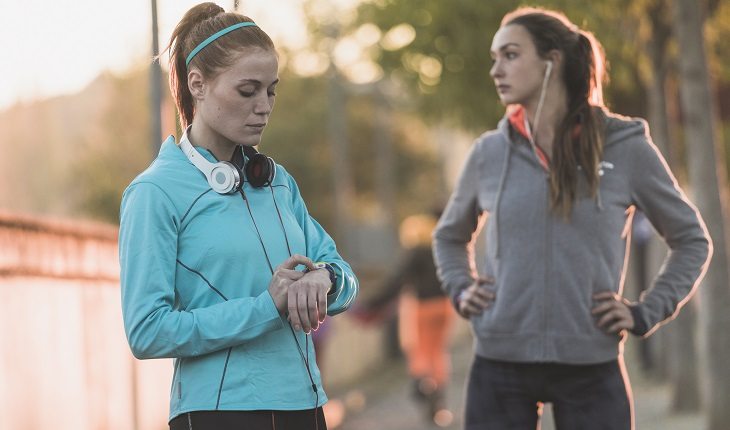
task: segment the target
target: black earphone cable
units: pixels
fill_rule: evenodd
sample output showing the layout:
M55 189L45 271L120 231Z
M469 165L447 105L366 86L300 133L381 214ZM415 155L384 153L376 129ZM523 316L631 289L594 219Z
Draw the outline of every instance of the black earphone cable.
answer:
M296 344L311 383L311 387L315 395L314 414L315 428L318 430L318 423L317 410L319 398L319 394L316 384L313 379L309 364L308 345L309 334L305 334L305 352L303 352L295 333L290 323L288 323L289 328ZM241 195L246 205L249 214L253 223L271 273L273 277L274 271L267 252L261 235L251 209L250 204L246 196L242 185L239 189ZM292 255L288 239L281 214L278 208L271 185L268 185L271 191L274 204L284 236L290 258Z
M239 190L242 197L247 207L248 211L253 223L260 243L270 270L273 277L274 270L272 266L261 235L254 217L251 210L249 202L242 187Z
M276 201L275 196L273 189L273 185L269 184L269 188L271 193L273 202L281 225L288 251L290 258L292 254L290 246L288 239L283 222L283 220Z

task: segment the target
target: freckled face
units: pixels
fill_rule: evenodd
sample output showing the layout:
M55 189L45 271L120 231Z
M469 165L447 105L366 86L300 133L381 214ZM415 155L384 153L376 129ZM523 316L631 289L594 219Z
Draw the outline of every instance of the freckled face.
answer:
M195 109L196 120L201 121L212 131L231 143L251 146L259 143L264 129L274 106L276 86L278 82L278 60L274 52L256 47L242 49L233 64L206 82L204 96L197 101Z
M515 104L527 105L536 104L538 100L546 65L545 60L539 57L535 46L528 31L521 25L513 24L502 27L498 30L493 39L490 52L494 64L490 70L490 75L494 81L500 100L504 105Z

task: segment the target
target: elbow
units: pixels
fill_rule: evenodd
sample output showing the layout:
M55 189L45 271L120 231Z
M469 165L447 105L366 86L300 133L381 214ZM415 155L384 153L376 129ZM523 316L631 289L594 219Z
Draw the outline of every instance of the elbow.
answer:
M127 338L130 349L134 357L141 360L160 358L166 357L160 347L160 343L155 341L155 336L150 334L149 328L144 327L144 324L139 324L130 330L127 335Z
M142 336L137 333L131 333L128 337L128 343L130 347L132 353L134 357L140 360L144 360L148 359L159 358L154 354L151 342L148 341Z
M141 360L145 360L155 358L150 354L149 354L147 350L140 348L135 348L133 345L131 348L132 354L136 359Z
M143 360L155 358L147 346L130 340L129 343L132 354L136 359Z
M714 253L714 247L713 242L709 234L706 234L705 237L704 245L705 259L705 265L708 265L711 260Z

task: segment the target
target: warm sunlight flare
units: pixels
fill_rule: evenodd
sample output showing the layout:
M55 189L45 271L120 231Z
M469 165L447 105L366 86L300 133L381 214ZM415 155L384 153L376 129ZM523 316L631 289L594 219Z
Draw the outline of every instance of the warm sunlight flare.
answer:
M40 98L79 91L104 70L120 73L149 64L151 57L151 6L148 0L113 1L109 0L63 0L59 1L4 2L0 16L0 40L19 42L3 44L3 54L14 67L7 68L0 83L0 111L18 101L29 101ZM246 0L240 2L239 11L254 17L259 25L267 30L278 44L299 48L307 39L301 0L277 0L275 9L267 0ZM175 24L189 7L200 2L199 0L157 0L160 49L164 47ZM33 30L29 31L27 19L17 19L22 15L33 16ZM226 9L232 9L234 1L216 1ZM347 5L347 1L339 0L334 3ZM166 68L166 56L161 61Z

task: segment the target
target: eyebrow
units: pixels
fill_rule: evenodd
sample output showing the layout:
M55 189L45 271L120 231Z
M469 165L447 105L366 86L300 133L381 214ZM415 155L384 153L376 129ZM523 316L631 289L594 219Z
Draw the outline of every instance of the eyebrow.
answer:
M513 45L516 47L520 47L519 43L509 42L505 44L498 48L498 51L503 51L512 45ZM490 50L490 54L491 52L492 54L496 51L492 50Z
M262 82L258 80L254 79L248 79L244 78L239 81L239 84L243 84L248 83L258 85L262 85ZM277 77L277 79L273 81L270 85L274 85L279 83L279 79Z

